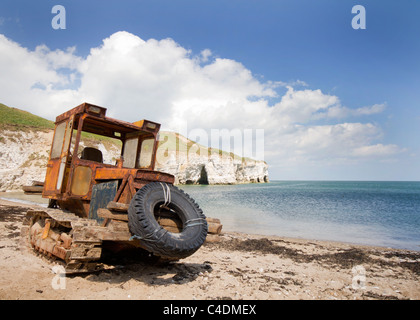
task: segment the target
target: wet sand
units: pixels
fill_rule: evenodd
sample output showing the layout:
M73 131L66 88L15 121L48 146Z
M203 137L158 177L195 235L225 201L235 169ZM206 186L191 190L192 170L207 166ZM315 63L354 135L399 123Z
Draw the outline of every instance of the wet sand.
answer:
M322 300L338 299L342 300L365 299L385 300L404 299L420 299L420 252L354 245L345 243L261 236L239 233L223 233L219 242L204 244L192 257L171 263L160 263L148 257L136 255L114 256L104 253L103 263L104 270L94 274L60 277L54 273L55 263L20 246L20 230L23 217L27 209L36 205L21 204L0 199L0 300L30 299L63 300L117 299L126 300L134 299L147 300L206 300L210 299L237 300L287 300L291 299Z

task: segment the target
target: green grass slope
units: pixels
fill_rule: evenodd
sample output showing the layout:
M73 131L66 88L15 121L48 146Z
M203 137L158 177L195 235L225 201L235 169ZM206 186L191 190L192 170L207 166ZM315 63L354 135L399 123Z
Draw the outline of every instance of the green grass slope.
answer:
M54 122L48 120L25 111L15 108L9 107L5 105L0 103L0 126L2 129L17 130L21 130L26 128L49 129L54 129Z

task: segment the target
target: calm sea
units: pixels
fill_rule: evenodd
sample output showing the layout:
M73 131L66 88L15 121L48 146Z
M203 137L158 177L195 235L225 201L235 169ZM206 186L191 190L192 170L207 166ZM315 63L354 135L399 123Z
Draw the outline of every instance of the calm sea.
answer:
M365 182L343 181L275 181L268 184L254 184L223 186L182 186L181 188L195 199L207 216L220 218L225 230L267 235L274 235L308 239L329 240L406 249L420 251L420 182Z

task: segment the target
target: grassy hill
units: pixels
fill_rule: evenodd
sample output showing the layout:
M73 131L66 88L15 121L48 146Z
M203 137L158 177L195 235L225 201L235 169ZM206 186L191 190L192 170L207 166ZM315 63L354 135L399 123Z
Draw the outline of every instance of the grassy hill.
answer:
M191 140L185 137L178 133L165 131L160 131L160 146L162 146L166 149L170 151L175 151L179 153L199 154L204 156L208 155L209 156L218 154L220 156L231 157L232 159L245 161L253 159L248 158L244 158L237 155L232 152L229 152L214 148L209 148Z
M0 124L2 128L7 129L19 130L27 128L48 129L54 129L54 122L45 119L41 117L37 116L25 111L15 108L9 107L5 105L0 103Z

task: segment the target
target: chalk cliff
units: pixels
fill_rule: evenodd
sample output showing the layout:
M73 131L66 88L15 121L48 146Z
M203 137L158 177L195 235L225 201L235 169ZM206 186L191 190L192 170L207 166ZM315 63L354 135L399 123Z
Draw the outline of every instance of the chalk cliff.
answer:
M190 140L178 134L169 132L162 132L161 137L160 151L157 158L158 166L158 170L173 174L176 178L176 183L183 184L228 184L251 183L261 183L268 182L268 165L263 161L257 161L252 159L239 157L231 153L224 152L216 149L211 149L201 146Z
M218 150L205 148L178 134L169 132L162 132L160 145L157 157L157 170L166 172L174 175L176 179L176 184L227 184L250 183L261 183L268 182L268 165L264 162L240 157ZM54 131L48 129L4 130L0 130L0 192L19 190L25 185L31 185L32 181L44 181L50 147ZM100 143L96 146L103 152L105 160L114 161L118 156L119 149L110 143Z
M48 159L53 134L53 130L42 130L38 131L32 130L19 131L5 130L0 130L0 192L9 191L21 191L21 187L25 185L31 185L33 181L44 181L46 170L46 166Z

